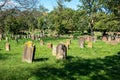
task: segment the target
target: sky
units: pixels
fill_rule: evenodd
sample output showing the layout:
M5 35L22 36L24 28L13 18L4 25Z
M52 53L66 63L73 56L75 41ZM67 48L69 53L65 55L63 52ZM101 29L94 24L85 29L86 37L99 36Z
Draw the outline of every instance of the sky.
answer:
M49 11L53 10L53 8L57 5L56 0L40 0L40 4L47 8ZM70 2L65 2L64 4L65 6L76 10L77 9L77 5L80 4L79 0L73 0Z

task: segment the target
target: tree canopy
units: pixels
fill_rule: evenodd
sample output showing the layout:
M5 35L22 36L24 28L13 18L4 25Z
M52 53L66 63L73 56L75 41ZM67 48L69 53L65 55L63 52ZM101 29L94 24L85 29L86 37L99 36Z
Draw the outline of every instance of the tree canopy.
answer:
M74 10L65 6L64 2L66 1L70 2L72 0L57 0L57 5L54 9L54 10L48 12L48 9L43 6L44 5L39 5L39 7L35 7L38 6L37 1L38 0L1 0L0 11L0 31L2 30L3 32L12 33L16 34L14 33L24 30L26 30L30 32L34 32L35 29L40 29L38 30L44 31L48 29L52 31L56 32L56 34L63 34L68 33L72 31L79 31L80 33L84 33L84 31L90 32L92 35L94 31L120 31L120 1L118 0L79 0L81 4L82 5L78 5L78 10ZM14 5L10 6L6 6L7 4L11 2L11 1L14 2Z

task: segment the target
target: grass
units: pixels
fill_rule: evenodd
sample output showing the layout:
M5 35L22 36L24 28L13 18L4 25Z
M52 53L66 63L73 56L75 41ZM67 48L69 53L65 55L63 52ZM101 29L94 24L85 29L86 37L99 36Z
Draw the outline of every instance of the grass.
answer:
M57 59L53 56L52 55L52 50L47 48L46 45L46 43L50 42L56 45L60 42L64 42L67 40L63 38L58 39L54 38L44 38L45 44L44 46L40 46L39 41L34 41L34 43L36 46L36 51L35 58L34 62L30 64L25 62L22 62L22 56L24 44L27 41L29 41L29 39L23 39L16 43L16 41L12 40L9 41L11 46L11 50L8 52L9 51L5 51L5 42L3 39L0 43L0 80L119 80L120 78L120 59L119 61L120 57L120 44L116 45L111 45L101 41L96 41L98 42L93 43L93 48L88 48L86 47L82 49L78 47L78 39L76 39L72 40L72 45L71 43L70 48L68 51L68 56L66 61L62 60L55 60Z

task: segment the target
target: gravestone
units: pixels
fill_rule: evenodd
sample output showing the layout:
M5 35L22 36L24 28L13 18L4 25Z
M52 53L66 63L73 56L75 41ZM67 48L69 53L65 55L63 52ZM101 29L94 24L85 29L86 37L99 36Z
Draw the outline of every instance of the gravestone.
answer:
M71 35L70 38L73 39L76 37L73 35Z
M90 36L86 36L86 41L89 41L87 42L92 41L92 37Z
M97 40L97 36L93 36L92 38L92 42L96 42Z
M111 42L112 38L111 40L111 36L108 36L108 41Z
M56 48L56 52L57 50L56 54L56 58L59 59L66 59L67 55L67 49L65 45L63 44L58 44Z
M108 36L104 36L101 38L103 39L101 40L106 42L108 40L107 37Z
M31 36L32 40L35 40L35 35L33 33Z
M87 48L88 46L88 48L92 48L93 47L93 43L92 42L88 42Z
M70 45L71 43L71 39L67 39L67 42L66 43Z
M17 44L18 42L18 36L15 36L15 40Z
M43 40L40 40L40 45L43 46L44 44Z
M22 60L29 63L33 62L35 54L35 48L36 50L34 43L33 45L32 41L29 41L25 43L24 48Z
M71 45L67 42L66 41L65 45L68 51L69 48L69 45Z
M117 36L116 35L115 40L118 42L120 42L120 38Z
M8 42L8 37L5 37L6 42Z
M47 48L52 48L53 46L53 44L51 43L47 43Z
M57 55L57 52L56 47L57 46L53 45L52 50L52 55L55 56Z
M85 42L85 41L84 37L80 37L79 40L79 44L80 48L84 48Z
M6 51L10 51L10 44L7 42L5 46L6 50Z
M23 37L25 40L27 36L25 35Z
M2 34L0 34L0 42L2 39Z

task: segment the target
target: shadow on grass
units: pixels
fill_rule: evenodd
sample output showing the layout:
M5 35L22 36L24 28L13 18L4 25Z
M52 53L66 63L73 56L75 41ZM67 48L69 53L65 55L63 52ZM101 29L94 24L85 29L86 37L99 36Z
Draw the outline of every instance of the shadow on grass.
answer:
M34 62L45 61L49 60L47 59L49 58L37 58L39 59L35 59Z
M108 56L103 59L97 58L99 59L84 59L79 57L71 58L73 59L69 59L60 65L64 66L62 68L54 67L56 66L51 66L47 65L46 67L36 69L36 71L32 72L32 76L38 77L37 78L37 80L59 80L57 79L66 80L119 80L120 78L120 57L119 55L116 55L112 56Z
M70 60L74 58L73 56L67 56L67 60Z
M11 54L9 53L3 53L5 54L0 53L0 60L4 60L9 58L9 57L13 55L11 52Z

